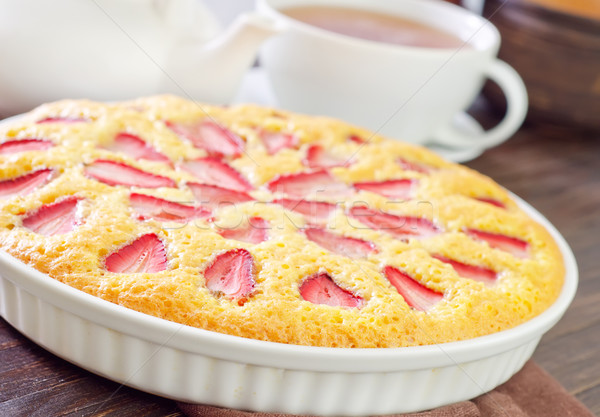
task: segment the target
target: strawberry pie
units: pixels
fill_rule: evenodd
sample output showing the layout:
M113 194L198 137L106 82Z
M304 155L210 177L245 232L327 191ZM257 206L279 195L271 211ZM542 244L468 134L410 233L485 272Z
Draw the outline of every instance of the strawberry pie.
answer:
M14 257L65 284L124 307L189 326L247 338L291 344L332 347L396 347L434 344L472 338L511 328L541 313L557 299L565 275L561 254L547 231L524 213L506 191L484 175L445 160L423 148L388 139L338 120L294 114L248 104L226 108L195 103L172 96L160 96L113 104L69 100L45 105L0 127L0 247Z

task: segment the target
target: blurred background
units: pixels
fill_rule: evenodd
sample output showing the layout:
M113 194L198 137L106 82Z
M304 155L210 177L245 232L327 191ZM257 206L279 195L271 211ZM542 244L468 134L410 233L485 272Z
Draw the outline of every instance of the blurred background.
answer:
M530 103L528 120L571 125L600 131L600 0L486 0L483 13L498 29L503 37L499 56L518 71L527 86ZM503 102L498 90L488 84L484 92L496 107L503 108Z
M481 14L492 22L501 33L502 41L499 57L509 63L521 75L527 87L530 103L527 122L539 122L579 127L600 133L600 0L438 0L451 2ZM18 22L10 13L17 3L10 0L0 0L0 10L7 11L0 15L0 52L6 59L0 71L0 115L5 117L28 110L34 106L70 94L62 88L71 87L79 81L73 74L100 72L102 82L109 83L104 71L85 58L89 51L83 51L79 61L68 61L66 74L57 64L73 54L73 45L78 46L77 42L64 26L70 24L94 44L88 46L99 56L123 59L123 64L116 63L115 72L137 72L137 81L142 82L140 76L153 77L138 70L149 63L141 50L147 50L152 54L156 44L167 42L155 31L154 39L144 32L142 27L130 29L139 45L125 38L117 39L123 33L116 33L113 40L91 35L90 31L107 29L103 26L87 26L70 16L62 19L64 25L52 20L60 16L44 16L39 3L28 0L17 4L26 4L36 22ZM254 9L254 0L176 0L182 4L205 6L225 28L242 12ZM505 106L503 96L493 84L488 83L483 94L497 113L502 114ZM194 31L210 32L209 27L199 28L191 23L198 17L190 14L186 19ZM98 4L119 4L125 10L133 3L98 0ZM80 7L76 0L62 0L60 4ZM109 87L98 86L96 90L108 93ZM133 95L136 91L133 86L127 85ZM107 26L112 25L108 19L104 19ZM49 90L44 97L41 90ZM89 97L102 100L106 97ZM111 96L112 100L124 98ZM116 14L119 10L107 10Z
M529 94L530 106L527 122L537 122L571 126L600 131L600 0L441 0L460 5L486 17L499 29L502 41L499 57L514 67L524 80ZM224 1L220 0L204 0L224 25L231 22L240 12L253 9L253 0ZM483 92L495 111L502 113L505 108L504 96L494 84L488 83Z

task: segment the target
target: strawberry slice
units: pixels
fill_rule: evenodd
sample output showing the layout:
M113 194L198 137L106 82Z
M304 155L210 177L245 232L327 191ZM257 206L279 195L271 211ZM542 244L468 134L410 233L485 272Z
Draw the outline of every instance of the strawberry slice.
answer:
M299 293L303 299L314 304L320 304L335 307L346 307L359 308L363 306L364 302L363 298L337 285L329 275L325 272L320 272L305 279L299 287Z
M191 190L197 202L211 208L215 208L221 205L233 205L255 200L248 193L243 192L220 187L215 185L195 183L188 183L187 185Z
M395 287L398 292L405 300L409 306L417 310L426 311L442 300L443 294L428 288L411 277L407 274L392 266L384 266L383 273L391 284Z
M354 183L354 189L372 192L389 198L402 199L410 199L413 195L413 190L417 183L417 180L407 179L395 179L379 182L375 181Z
M225 229L219 228L217 231L221 236L227 239L231 239L250 243L254 244L258 244L267 240L268 238L268 230L270 226L269 222L259 217L251 217L245 225L230 229Z
M0 181L0 199L18 194L23 195L29 194L31 192L36 188L41 186L49 182L54 174L54 169L42 169L30 172L20 176Z
M488 243L490 247L507 252L519 258L529 258L529 243L523 240L501 234L497 234L474 229L466 229L465 232L470 236L478 240L482 240Z
M352 134L348 136L347 140L348 140L357 144L360 145L367 143L367 140L360 136L355 134Z
M326 221L330 215L336 208L335 204L325 202L301 200L283 198L274 200L271 202L282 206L287 210L296 212L303 215L311 223L321 223Z
M46 150L54 146L53 142L48 140L31 138L24 138L26 139L10 140L0 144L0 154L11 154L21 152L40 150Z
M190 124L176 123L168 121L165 123L174 133L190 141L197 148L203 149L213 156L226 156L237 157L241 155L244 149L244 141L237 135L228 129L214 122L205 120Z
M289 133L281 132L273 132L261 130L259 135L269 155L273 155L283 149L290 148L297 148L299 144L299 138L295 135Z
M77 209L78 204L81 198L76 196L71 196L51 204L47 204L42 206L33 212L26 214L22 221L24 227L36 233L47 236L51 236L68 233L81 223L80 215Z
M349 193L350 189L346 184L337 180L326 170L320 170L311 172L303 172L285 175L279 175L267 184L267 188L272 192L285 194L295 197L305 197L309 195L321 193L328 196L337 195L344 195Z
M54 117L47 117L37 121L36 123L38 124L53 123L65 123L69 124L74 123L86 123L90 121L89 119L77 117L65 117L58 116Z
M490 198L484 197L478 197L480 198L475 198L476 200L493 205L497 207L505 209L507 208L505 204L498 200Z
M321 168L344 167L351 165L352 161L348 159L333 155L318 144L312 144L307 150L305 159L303 160L303 164L311 168Z
M364 206L355 206L350 209L349 215L372 229L384 231L404 240L412 238L426 238L441 233L441 230L429 220L425 218L408 216L399 216L377 210L374 210Z
M237 171L233 168L220 160L213 157L206 157L182 163L182 168L194 175L201 183L215 185L232 190L243 191L248 191L253 189L252 185Z
M167 269L167 258L165 246L156 234L149 233L141 236L129 244L120 248L107 257L105 261L105 267L109 272L120 273L154 273L163 271Z
M122 132L116 135L112 143L104 148L113 152L122 153L134 159L141 159L162 162L170 162L169 158L164 155L135 135Z
M170 178L153 174L116 161L98 159L86 167L85 171L88 176L92 178L112 186L121 185L131 187L151 188L168 187L176 187L176 183Z
M481 282L490 285L495 283L497 279L497 273L491 269L480 266L465 264L434 253L432 257L441 261L451 265L459 276Z
M150 218L160 221L168 222L169 221L184 223L192 219L208 217L212 213L208 209L201 207L191 206L178 203L143 194L130 193L130 203L134 211L138 214L137 218L140 220L146 220Z
M243 304L245 300L253 291L255 284L255 267L253 258L249 251L241 248L237 248L217 255L209 265L205 268L204 275L207 288L214 293L219 294L223 294L229 298L239 299L239 303Z
M409 171L413 171L418 172L424 174L428 174L433 168L423 163L413 162L409 161L403 158L397 158L396 161L400 166L404 170Z
M371 242L361 239L352 237L348 237L329 232L329 231L323 228L315 227L309 227L304 230L304 232L307 238L311 241L316 243L325 249L338 254L352 258L363 258L368 256L369 254L378 252L377 247Z

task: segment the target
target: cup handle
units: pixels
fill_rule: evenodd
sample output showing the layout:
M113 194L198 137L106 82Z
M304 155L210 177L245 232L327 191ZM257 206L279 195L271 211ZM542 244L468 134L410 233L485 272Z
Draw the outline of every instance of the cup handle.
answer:
M515 133L519 128L524 120L527 113L528 105L528 97L526 88L523 81L517 72L509 65L505 62L500 60L495 60L486 70L485 75L493 81L497 83L506 97L507 107L505 116L499 124L493 128L478 135L470 135L460 131L452 125L443 128L434 135L434 140L435 144L451 147L470 147L487 148L495 146L503 142Z

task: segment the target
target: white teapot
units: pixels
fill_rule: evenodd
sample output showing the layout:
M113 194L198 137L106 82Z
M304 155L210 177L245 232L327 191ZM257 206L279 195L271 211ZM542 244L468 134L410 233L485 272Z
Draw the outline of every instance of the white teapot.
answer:
M280 30L272 20L252 13L241 14L226 31L222 31L216 19L199 0L0 0L0 116L26 111L44 102L66 98L87 98L97 100L119 100L160 93L174 93L191 99L224 105L232 99L246 70L252 63L261 41Z

